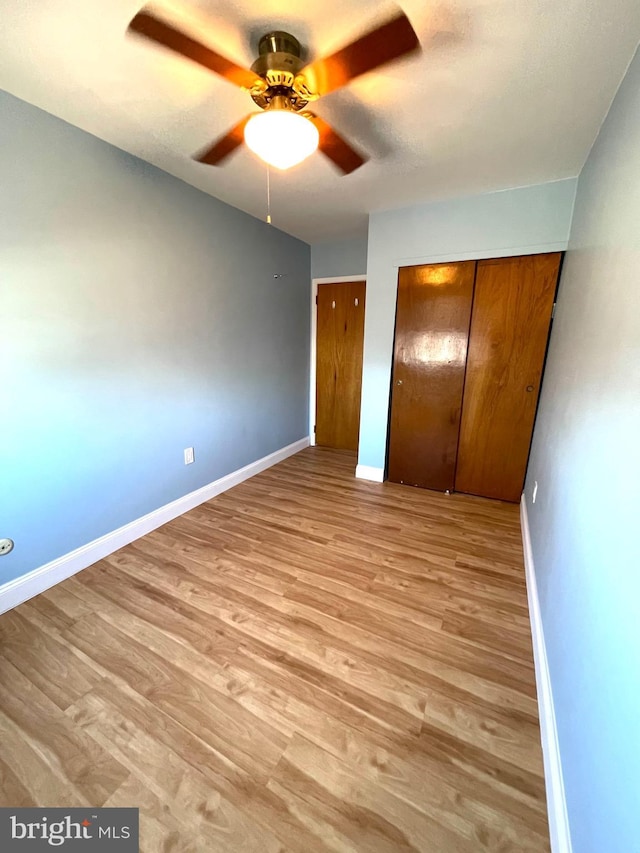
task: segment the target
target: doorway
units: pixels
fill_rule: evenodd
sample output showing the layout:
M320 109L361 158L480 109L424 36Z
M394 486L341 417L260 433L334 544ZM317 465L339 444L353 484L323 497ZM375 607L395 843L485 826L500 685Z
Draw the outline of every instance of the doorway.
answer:
M315 369L314 408L315 443L322 446L354 451L358 449L364 335L365 281L360 278L346 281L318 282L314 307L315 331Z

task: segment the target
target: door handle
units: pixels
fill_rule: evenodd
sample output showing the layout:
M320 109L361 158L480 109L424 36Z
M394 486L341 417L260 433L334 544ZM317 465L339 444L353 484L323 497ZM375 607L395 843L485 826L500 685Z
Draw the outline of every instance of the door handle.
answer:
M529 392L529 393L534 391L534 387L533 385L529 385L526 387L526 391Z
M396 383L397 386L401 386L403 383L403 381L401 380L397 380Z

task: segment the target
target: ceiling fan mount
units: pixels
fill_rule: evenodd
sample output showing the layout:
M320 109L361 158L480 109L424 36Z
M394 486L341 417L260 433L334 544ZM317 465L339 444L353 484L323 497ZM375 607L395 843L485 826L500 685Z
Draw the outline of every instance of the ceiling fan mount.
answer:
M281 168L287 168L301 161L317 147L343 174L349 174L365 163L368 158L353 147L319 116L305 109L309 103L344 86L357 77L419 50L419 41L407 16L399 10L383 24L374 28L330 56L304 64L300 42L291 34L278 29L265 34L259 41L257 58L250 69L243 68L180 30L151 11L143 9L130 22L129 31L171 50L219 75L248 92L256 105L268 114L272 135L275 119L284 130L279 138L283 147L293 144L293 127L300 138L315 134L315 139L305 152L291 158L286 165L271 159L254 145L249 146L263 159ZM244 142L246 129L253 124L254 144L256 121L261 113L247 116L212 145L195 155L195 160L210 165L219 165ZM267 128L266 117L260 126ZM279 142L272 137L271 145Z

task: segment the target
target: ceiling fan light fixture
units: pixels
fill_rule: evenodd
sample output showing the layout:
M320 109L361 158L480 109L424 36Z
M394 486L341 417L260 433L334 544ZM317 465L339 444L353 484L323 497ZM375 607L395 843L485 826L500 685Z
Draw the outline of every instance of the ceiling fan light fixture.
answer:
M261 113L253 115L246 124L244 133L246 145L266 163L281 170L286 170L300 163L318 149L319 133L312 121L304 116L289 109L271 108Z

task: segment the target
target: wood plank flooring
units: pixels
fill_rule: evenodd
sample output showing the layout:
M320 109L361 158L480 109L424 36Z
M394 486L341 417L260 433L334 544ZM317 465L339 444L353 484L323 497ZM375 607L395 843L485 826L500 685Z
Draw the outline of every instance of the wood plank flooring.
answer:
M534 675L517 506L487 500L355 480L353 454L311 447L154 532L0 618L0 805L139 806L142 851L312 851L545 852L549 847Z

